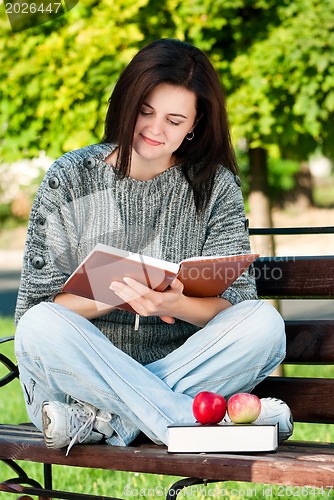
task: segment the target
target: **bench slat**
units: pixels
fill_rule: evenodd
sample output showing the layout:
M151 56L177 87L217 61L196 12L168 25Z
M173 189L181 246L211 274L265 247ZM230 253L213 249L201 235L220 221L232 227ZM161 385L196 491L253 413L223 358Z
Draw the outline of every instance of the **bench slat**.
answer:
M260 297L267 298L317 298L328 299L334 297L334 256L301 257L274 257L258 258L254 264L254 269L258 292Z
M169 454L164 446L150 445L135 447L122 447L103 445L75 445L67 458L64 450L49 450L45 447L42 436L38 439L25 435L23 426L21 437L16 434L10 437L8 426L0 425L0 457L17 460L27 460L44 463L74 466L170 475L187 477L191 471L192 477L220 480L228 480L303 486L320 487L330 484L334 484L334 462L333 447L322 445L318 447L304 445L305 460L293 443L281 446L276 454L254 454L250 455L226 454ZM2 431L7 427L7 432Z
M301 422L318 423L334 423L334 407L333 403L334 385L334 379L325 379L321 378L317 379L310 378L284 377L268 377L255 388L254 392L260 397L275 397L284 400L290 407L295 421Z
M286 321L287 351L286 358L284 363L303 364L313 363L316 364L321 363L330 364L334 364L334 320L309 320L305 321Z

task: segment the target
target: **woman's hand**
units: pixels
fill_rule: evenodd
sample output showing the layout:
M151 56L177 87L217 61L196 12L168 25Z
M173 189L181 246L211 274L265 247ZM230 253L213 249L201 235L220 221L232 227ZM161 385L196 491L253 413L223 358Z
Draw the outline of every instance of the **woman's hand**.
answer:
M158 316L166 323L173 324L176 318L198 326L205 326L215 315L233 305L225 299L217 297L206 297L202 298L185 296L183 293L183 285L178 279L174 279L169 288L162 292L155 291L130 278L126 277L122 282L113 281L109 287L125 302L129 303L134 310L141 316Z
M163 292L157 292L129 277L124 277L122 282L115 281L111 283L110 288L123 300L130 305L140 316L159 316L165 323L173 324L178 314L180 303L183 297L183 285L178 279L174 279L169 288Z

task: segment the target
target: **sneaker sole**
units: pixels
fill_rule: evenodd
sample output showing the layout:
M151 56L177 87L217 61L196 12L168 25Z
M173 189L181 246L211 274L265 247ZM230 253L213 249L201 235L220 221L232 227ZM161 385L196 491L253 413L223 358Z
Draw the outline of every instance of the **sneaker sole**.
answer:
M49 425L50 425L51 421L50 417L48 416L47 411L43 404L42 409L42 418L43 434L45 443L48 448L53 449L58 449L59 447L54 445L55 444L52 438L47 434ZM62 446L63 447L67 445Z

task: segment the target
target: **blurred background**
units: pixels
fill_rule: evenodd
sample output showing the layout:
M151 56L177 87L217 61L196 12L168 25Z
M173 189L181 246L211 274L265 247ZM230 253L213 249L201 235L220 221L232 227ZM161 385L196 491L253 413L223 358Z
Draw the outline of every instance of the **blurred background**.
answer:
M206 52L219 74L226 94L234 144L239 158L244 196L251 227L322 226L334 225L334 1L325 0L80 0L61 16L38 25L31 15L30 23L20 24L19 12L9 22L4 3L0 3L0 89L1 101L0 146L0 269L2 285L6 282L15 297L29 212L37 188L46 170L61 153L101 141L108 100L119 73L142 46L157 38L172 37L190 42ZM313 236L252 237L253 250L265 255L305 255L334 253L334 234Z

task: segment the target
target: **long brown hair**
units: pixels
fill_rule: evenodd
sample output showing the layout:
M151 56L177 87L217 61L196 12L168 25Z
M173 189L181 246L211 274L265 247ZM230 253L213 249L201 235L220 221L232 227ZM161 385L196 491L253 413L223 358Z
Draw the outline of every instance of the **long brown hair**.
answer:
M197 121L194 131L194 138L190 141L185 139L174 153L178 164L182 165L183 172L192 189L197 210L200 211L207 203L211 194L215 174L219 163L234 173L238 173L238 167L231 141L224 93L217 74L207 56L199 49L185 42L173 39L161 39L151 43L139 51L120 76L110 98L105 124L104 141L120 145L117 164L121 176L129 176L134 128L145 98L161 83L167 83L185 88L197 95Z

